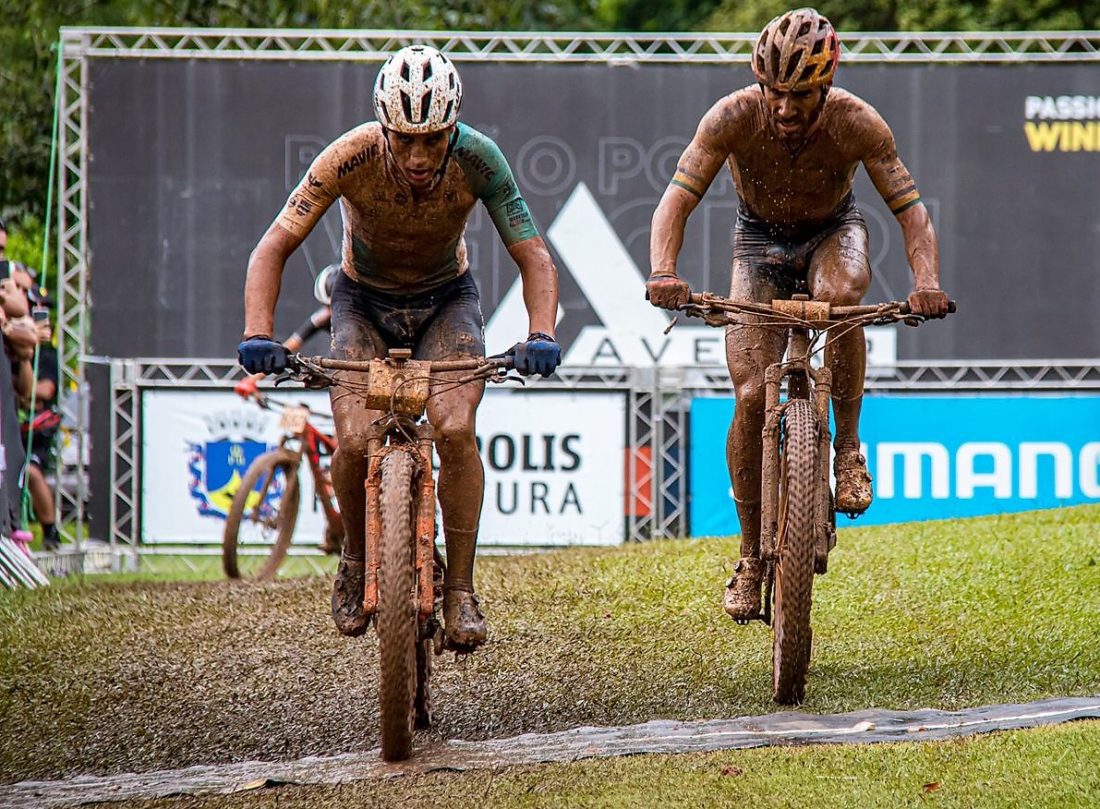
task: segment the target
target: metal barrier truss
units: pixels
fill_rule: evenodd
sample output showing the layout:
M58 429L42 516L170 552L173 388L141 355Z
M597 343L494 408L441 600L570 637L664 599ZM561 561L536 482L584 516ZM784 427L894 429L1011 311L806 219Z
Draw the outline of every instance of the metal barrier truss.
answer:
M412 43L432 44L462 62L530 62L636 64L746 63L756 33L669 33L661 34L457 32L426 31L168 28L156 29L67 27L61 29L57 190L60 359L63 389L83 390L88 343L88 65L93 58L378 61L398 47ZM642 515L629 521L628 536L633 539L676 534L684 519L675 509L685 484L672 449L680 439L679 424L660 415L682 395L660 387L652 369L598 369L564 369L554 380L536 385L567 390L622 388L629 391L632 415L628 436L631 446L659 448L654 457L630 466L631 487ZM851 33L844 37L845 60L860 64L945 63L1043 63L1100 61L1100 31L1013 32ZM235 368L199 360L111 360L111 543L137 537L136 498L140 481L135 419L139 387L221 384L237 377ZM892 384L908 390L1100 389L1097 367L1086 363L1053 361L1033 366L1027 363L898 367ZM71 398L64 414L76 441L77 480L84 481L88 417L83 394ZM84 483L72 491L57 490L60 512L77 516L60 527L79 549L84 537ZM729 386L721 368L700 371L711 386Z
M533 33L366 30L62 28L65 54L119 58L187 58L271 60L378 61L404 45L417 43L434 45L457 61L551 62L718 63L748 61L758 33L664 33L660 34L588 33ZM1054 31L1050 32L998 32L846 33L843 39L845 61L859 63L1054 61L1100 60L1100 31Z
M691 399L701 396L727 395L733 390L725 367L563 367L552 379L529 379L528 389L554 391L622 391L627 399L626 444L630 452L626 483L629 502L634 504L627 515L626 534L628 541L687 535L687 445ZM194 553L194 549L139 549L140 467L141 444L140 413L141 392L146 389L177 388L226 390L243 375L240 367L226 360L152 358L111 361L111 450L110 543L121 553L141 554ZM1100 392L1100 360L1049 360L1026 363L902 362L888 368L870 368L866 385L869 392L945 393L950 392Z

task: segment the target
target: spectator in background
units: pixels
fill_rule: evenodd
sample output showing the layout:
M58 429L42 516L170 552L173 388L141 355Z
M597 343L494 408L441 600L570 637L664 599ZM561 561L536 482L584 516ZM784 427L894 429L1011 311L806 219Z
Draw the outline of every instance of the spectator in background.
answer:
M0 332L7 361L0 361L0 436L2 436L5 457L3 489L6 496L0 503L0 531L9 537L15 529L21 527L21 478L25 458L20 436L16 397L28 397L34 384L32 362L39 335L28 313L27 296L10 277L0 278Z
M31 271L19 262L10 261L6 255L6 251L8 235L6 223L0 217L0 279L12 278L19 287L25 291L30 291L34 286L34 281Z
M48 316L49 300L36 289L32 289L28 297L33 306L32 313L38 339L37 375L34 380L34 395L22 408L24 417L22 426L23 444L27 446L27 434L30 434L30 451L26 463L27 486L36 518L41 526L44 550L57 550L61 545L56 523L54 493L47 480L47 475L52 471L56 438L62 420L56 405L59 381L58 354L52 343L52 333Z

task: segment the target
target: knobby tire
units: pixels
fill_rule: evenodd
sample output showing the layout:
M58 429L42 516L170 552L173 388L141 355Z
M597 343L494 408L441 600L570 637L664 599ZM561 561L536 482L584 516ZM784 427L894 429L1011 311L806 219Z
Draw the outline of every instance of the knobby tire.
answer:
M379 601L376 627L379 636L381 745L383 760L401 761L411 755L417 675L417 612L414 592L415 576L415 489L417 465L409 450L394 450L386 454L381 462L380 506L382 529L380 546Z
M809 400L792 400L785 411L780 472L780 513L774 588L773 645L773 698L777 703L789 705L802 703L811 650L812 632L810 622L811 598L815 561L815 535L814 509L818 471L818 416Z
M242 522L251 518L251 509L247 509L248 494L261 482L281 470L284 476L285 488L279 500L274 520L276 536L267 556L255 576L258 581L272 581L286 555L294 533L300 502L299 475L300 456L292 451L278 447L257 457L248 468L234 496L225 522L222 553L223 569L227 576L233 579L242 578L238 560L239 536Z

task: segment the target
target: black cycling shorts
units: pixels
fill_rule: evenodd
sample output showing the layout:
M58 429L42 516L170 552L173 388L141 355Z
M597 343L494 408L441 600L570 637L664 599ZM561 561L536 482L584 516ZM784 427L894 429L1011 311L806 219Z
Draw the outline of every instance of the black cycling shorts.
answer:
M414 359L444 359L459 354L474 357L484 357L484 323L477 286L469 271L428 291L405 296L376 291L353 280L343 273L337 275L331 298L333 356L345 359L369 359L383 357L389 348L412 348Z
M807 282L813 254L828 237L844 229L860 229L865 243L867 230L864 217L856 206L853 195L849 193L834 212L825 221L811 223L795 228L779 228L757 218L740 203L734 232L733 273L748 273L754 281L764 281L780 298L789 298L792 294L809 293Z

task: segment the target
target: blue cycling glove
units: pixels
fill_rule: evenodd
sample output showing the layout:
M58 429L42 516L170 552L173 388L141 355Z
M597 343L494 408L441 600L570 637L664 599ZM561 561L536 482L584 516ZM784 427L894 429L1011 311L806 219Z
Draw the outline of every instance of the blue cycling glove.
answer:
M240 342L237 348L240 365L249 373L279 373L287 368L289 356L289 351L280 343L274 341L266 335L253 335Z
M540 332L536 332L529 335L525 342L519 343L514 346L514 366L516 371L525 376L537 373L544 377L549 377L561 362L561 347L553 337Z

